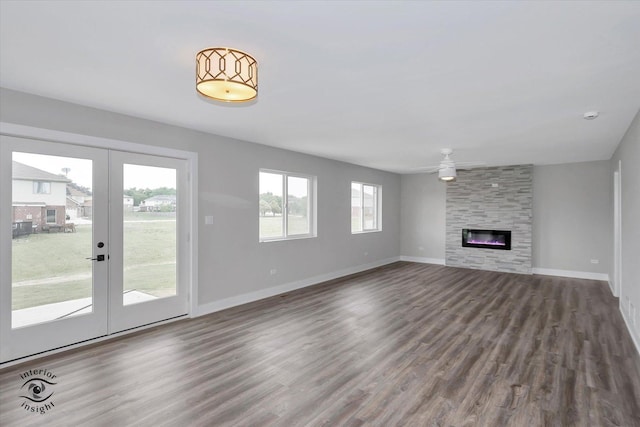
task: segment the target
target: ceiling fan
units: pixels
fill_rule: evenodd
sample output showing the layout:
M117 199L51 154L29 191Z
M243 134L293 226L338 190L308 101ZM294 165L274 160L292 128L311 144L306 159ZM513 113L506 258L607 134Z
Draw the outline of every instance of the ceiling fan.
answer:
M487 164L483 162L455 162L450 157L454 151L449 148L444 148L439 151L444 156L439 165L430 166L418 169L417 171L423 171L427 173L433 173L438 172L439 179L443 181L454 181L457 175L457 167L462 166L463 169L478 166L483 166Z

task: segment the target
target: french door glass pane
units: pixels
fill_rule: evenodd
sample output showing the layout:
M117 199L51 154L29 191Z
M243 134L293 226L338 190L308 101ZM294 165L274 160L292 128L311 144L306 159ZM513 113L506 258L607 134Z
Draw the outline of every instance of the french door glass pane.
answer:
M287 201L287 215L288 235L301 235L310 233L309 226L309 179L300 177L289 176L287 179L287 190L288 194Z
M92 312L93 308L92 275L92 261L85 259L92 256L92 160L19 152L12 152L12 236L11 255L12 277L12 327L16 328Z
M177 295L177 225L176 221L177 203L177 178L175 169L131 164L123 164L123 246L123 304L127 305Z

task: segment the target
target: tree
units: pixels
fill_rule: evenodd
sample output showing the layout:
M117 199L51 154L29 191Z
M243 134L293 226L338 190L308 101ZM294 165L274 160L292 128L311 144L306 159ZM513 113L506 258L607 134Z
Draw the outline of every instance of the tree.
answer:
M266 214L266 212L271 211L271 207L269 203L265 200L261 199L259 203L259 207L261 216L265 216Z
M277 214L281 214L282 212L281 198L280 201L274 199L270 204L271 210L274 215Z
M307 212L307 196L300 198L293 195L288 195L288 210L289 214L295 215L306 216Z
M268 203L269 208L265 210L265 215L267 211L271 211L273 215L282 213L282 197L274 195L270 192L260 194L260 203L262 204L263 200L267 205Z

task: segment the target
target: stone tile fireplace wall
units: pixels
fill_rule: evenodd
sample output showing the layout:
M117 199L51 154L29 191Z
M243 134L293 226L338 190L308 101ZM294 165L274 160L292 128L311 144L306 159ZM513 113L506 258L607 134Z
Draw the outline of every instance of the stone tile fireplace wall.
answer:
M451 266L497 271L532 274L532 214L533 192L533 165L516 165L515 166L479 168L468 170L459 170L457 180L447 184L446 201L446 265ZM462 228L497 230L511 230L512 234L511 251L462 247L461 242Z

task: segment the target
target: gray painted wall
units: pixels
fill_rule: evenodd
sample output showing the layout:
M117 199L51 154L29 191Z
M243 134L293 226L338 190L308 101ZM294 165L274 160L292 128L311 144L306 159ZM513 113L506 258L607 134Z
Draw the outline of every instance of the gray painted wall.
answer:
M199 214L200 222L199 251L200 303L204 304L234 296L403 255L413 257L445 259L444 229L446 184L440 183L434 175L420 174L400 176L370 169L240 141L4 89L0 89L0 121L199 152ZM595 244L593 239L585 239L556 254L557 241L549 237L554 229L571 229L576 222L600 230L611 230L611 194L611 166L607 180L609 187L605 192L600 186L606 169L600 161L580 164L541 166L534 167L534 200L533 267L611 274L608 253L602 246L612 246L611 235L597 238L606 241L606 245ZM257 170L262 167L318 175L318 239L259 244L257 236ZM640 115L636 117L611 161L615 165L620 158L623 162L623 285L621 302L631 301L640 317L640 224L640 167ZM351 235L349 217L349 184L350 180L377 183L383 185L383 231L379 233ZM203 215L214 215L214 226L203 226ZM269 276L270 268L278 268L278 275ZM587 261L597 257L601 264L595 265ZM573 179L574 174L580 175L584 180ZM205 105L214 110L222 107ZM636 339L640 341L637 326Z
M533 233L534 237L533 262L537 268L553 269L608 274L612 241L612 203L610 203L610 161L597 161L571 164L540 166L534 166L534 186ZM599 260L599 264L591 264L592 259Z
M622 164L621 182L622 196L622 272L621 276L622 282L620 299L621 309L634 336L637 346L640 346L640 166L640 113L639 111L614 154L611 161L611 177L620 160ZM629 311L629 301L635 308L635 313ZM609 277L613 277L612 270Z
M609 273L612 220L610 193L610 175L608 161L558 165L534 166L533 179L533 249L532 258L533 268L553 269L594 273ZM445 254L444 233L442 220L446 211L446 184L439 182L436 176L426 174L402 175L402 231L401 248L403 257L425 257L444 260ZM573 229L575 224L580 224L581 228L591 227L597 230L596 240L582 236L573 241L551 237L556 229ZM590 264L590 259L599 259L600 264ZM597 240L606 242L601 246ZM423 247L425 251L419 251L418 247Z
M0 120L11 123L192 151L199 154L199 301L201 305L240 295L336 272L396 257L400 254L400 176L395 174L194 131L178 127L9 90L2 89L0 93ZM265 168L303 173L318 176L318 238L264 243L258 243L258 168ZM350 184L352 180L382 185L382 232L352 235L350 231ZM204 215L214 215L214 226L204 226ZM221 107L203 103L203 107L213 114ZM277 275L269 275L272 268L277 268Z
M532 208L533 194L532 181L533 165L515 165L511 166L480 168L459 171L456 181L447 184L446 205L446 265L495 271L531 274L532 262ZM511 250L497 250L485 248L461 247L461 232L466 228L493 230L511 230Z
M408 257L428 259L433 263L436 259L444 264L446 216L444 207L446 200L446 184L438 180L437 175L433 174L410 174L401 177L401 255Z

